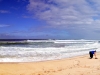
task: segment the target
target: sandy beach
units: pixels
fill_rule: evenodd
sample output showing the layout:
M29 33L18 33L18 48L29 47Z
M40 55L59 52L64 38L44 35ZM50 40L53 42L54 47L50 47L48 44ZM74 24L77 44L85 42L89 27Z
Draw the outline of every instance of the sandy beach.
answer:
M20 63L0 63L0 75L100 75L100 53L97 53L97 55L98 59L89 59L89 55L80 56L76 57L63 59L59 60L47 61L40 62L36 62Z

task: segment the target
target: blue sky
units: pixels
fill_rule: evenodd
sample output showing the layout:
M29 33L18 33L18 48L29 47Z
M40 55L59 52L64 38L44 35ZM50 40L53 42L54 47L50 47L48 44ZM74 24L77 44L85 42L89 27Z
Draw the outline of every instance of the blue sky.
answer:
M0 39L84 39L95 40L99 40L100 38L100 1L98 0L0 0Z

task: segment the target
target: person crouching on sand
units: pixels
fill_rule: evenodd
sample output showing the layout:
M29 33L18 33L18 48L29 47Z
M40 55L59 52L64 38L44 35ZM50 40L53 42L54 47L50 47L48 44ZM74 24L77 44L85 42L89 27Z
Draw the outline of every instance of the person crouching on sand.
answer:
M97 59L96 54L96 50L91 50L93 51L89 51L90 59L94 58L93 57L94 55L96 60Z

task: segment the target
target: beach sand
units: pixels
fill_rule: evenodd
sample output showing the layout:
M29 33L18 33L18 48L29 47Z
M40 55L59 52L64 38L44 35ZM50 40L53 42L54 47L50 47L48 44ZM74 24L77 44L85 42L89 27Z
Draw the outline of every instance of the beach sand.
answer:
M59 60L46 61L40 62L36 62L20 63L0 63L0 75L100 75L100 53L97 53L97 55L98 59L89 59L89 55L80 56L76 57L63 59Z

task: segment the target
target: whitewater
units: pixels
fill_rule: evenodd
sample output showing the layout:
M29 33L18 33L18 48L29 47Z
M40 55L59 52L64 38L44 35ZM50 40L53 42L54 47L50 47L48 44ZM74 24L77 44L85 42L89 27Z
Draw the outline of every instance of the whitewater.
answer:
M20 45L20 43L12 44L6 44L0 45L0 62L31 62L44 61L51 60L60 59L72 57L82 55L88 54L90 50L96 49L95 50L98 52L100 52L100 44L99 40L27 40L25 41L24 39L25 43L21 43ZM9 41L5 42L8 43L9 43ZM26 43L27 41L27 45Z

